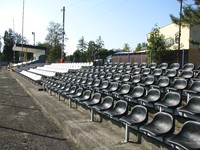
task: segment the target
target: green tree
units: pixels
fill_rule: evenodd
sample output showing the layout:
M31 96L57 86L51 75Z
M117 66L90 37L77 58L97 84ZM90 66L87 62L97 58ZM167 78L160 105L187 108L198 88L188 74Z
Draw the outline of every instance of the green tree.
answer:
M78 41L77 49L80 53L80 61L83 61L85 53L84 55L85 51L86 53L87 47L87 43L84 38L83 35Z
M3 60L7 61L8 62L12 62L13 60L13 55L14 53L12 49L14 45L14 44L18 44L22 42L22 36L19 34L15 32L11 29L7 30L9 31L5 31L3 39L4 40L3 55ZM23 40L23 44L27 44L28 42L24 36Z
M172 45L166 45L165 39L163 35L159 33L159 29L157 26L153 28L151 33L150 33L149 37L147 41L148 41L148 48L147 46L148 52L148 58L150 59L150 63L152 61L157 63L161 63L162 59L162 58L165 54L166 50Z
M90 61L94 61L95 60L95 56L97 52L97 46L95 42L93 41L89 41L88 45L87 54L87 59L90 63Z
M172 14L170 14L170 17L173 23L178 24L176 25L186 26L190 28L191 28L196 25L200 25L200 7L197 7L195 8L190 5L188 5L183 7L183 12L179 15L181 16L177 17ZM200 40L196 40L190 39L190 42L195 45L199 47L200 50Z
M46 42L51 46L48 46L49 50L48 48L48 53L47 55L48 61L54 62L58 61L61 57L62 43L62 36L63 30L61 24L53 22L50 22L49 25L48 29L47 27L48 33L45 38Z
M100 35L96 41L97 49L96 58L100 59L100 55L101 51L104 46L104 42L101 38L101 37ZM97 58L97 56L98 56L98 57Z
M128 43L125 43L123 47L122 51L126 52L130 52L131 49Z
M138 43L135 49L136 53L138 51L141 51L142 47L141 43Z

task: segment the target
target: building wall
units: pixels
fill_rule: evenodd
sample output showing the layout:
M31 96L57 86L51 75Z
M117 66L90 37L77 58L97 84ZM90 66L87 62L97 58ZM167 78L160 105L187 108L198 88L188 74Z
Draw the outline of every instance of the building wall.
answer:
M173 41L170 41L174 43L173 46L170 47L170 49L175 50L179 49L178 48L178 43L176 43L179 33L178 35L179 31L179 26L173 23L170 24L165 26L161 28L160 29L160 34L163 34L165 37L165 39L169 39ZM188 27L182 27L181 30L181 49L189 49L190 43L189 41L190 37L190 31Z

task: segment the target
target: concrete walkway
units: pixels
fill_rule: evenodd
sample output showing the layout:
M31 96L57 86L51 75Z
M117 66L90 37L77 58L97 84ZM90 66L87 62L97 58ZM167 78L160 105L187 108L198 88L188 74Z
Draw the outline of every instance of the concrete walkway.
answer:
M58 128L58 126L54 123L50 117L44 115L40 107L35 103L31 97L22 87L17 80L12 77L10 72L4 69L0 70L0 130L0 150L22 150L26 149L31 150L29 149L36 150L74 150L78 149L73 141L65 135L64 137L62 130Z
M28 94L23 93L27 96L31 96L33 100L38 106L32 104L31 106L27 106L25 101L21 107L31 107L31 110L36 108L41 107L43 113L50 118L61 128L65 136L64 140L69 138L73 140L79 149L90 150L129 150L164 149L168 149L159 144L154 140L142 138L142 143L136 143L137 136L135 135L131 136L131 140L132 142L124 144L122 141L124 140L124 127L113 124L114 123L108 120L101 122L95 121L97 122L90 122L90 114L89 110L85 110L84 108L78 107L78 109L74 108L69 108L68 101L58 101L58 97L55 95L51 96L47 91L38 91L39 86L34 85L29 81L18 74L14 72L8 72L3 76L9 76L9 74L18 81L22 87L26 90ZM38 126L42 128L47 128L42 125L37 125L37 124L30 128L28 124L24 124L24 128L29 128L28 132L32 132L38 129ZM37 116L31 116L30 114L20 110L20 116L28 116L29 120L31 120ZM71 149L74 149L74 147L67 146ZM21 89L13 87L17 90ZM65 146L64 150L68 148ZM19 97L23 97L21 94ZM54 145L53 141L51 145ZM13 93L18 93L17 91ZM41 123L41 121L38 122Z

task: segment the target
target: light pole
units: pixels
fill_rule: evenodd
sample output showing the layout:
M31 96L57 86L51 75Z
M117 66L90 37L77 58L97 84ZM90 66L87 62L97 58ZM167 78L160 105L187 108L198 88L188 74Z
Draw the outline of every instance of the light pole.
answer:
M32 32L33 38L33 45L35 45L35 32Z

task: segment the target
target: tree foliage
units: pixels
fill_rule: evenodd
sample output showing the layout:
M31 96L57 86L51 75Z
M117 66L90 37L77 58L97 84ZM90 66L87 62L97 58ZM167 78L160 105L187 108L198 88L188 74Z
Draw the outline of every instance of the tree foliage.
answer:
M14 61L13 59L14 51L12 50L14 45L14 44L18 44L22 42L22 36L18 33L15 32L11 29L7 30L9 31L5 31L3 39L4 40L3 55L3 60L8 62L12 62ZM23 40L23 44L27 44L28 42L24 36ZM18 57L15 59L18 60Z
M190 28L196 25L200 25L200 7L197 7L195 8L190 5L188 5L183 7L183 12L179 15L181 16L177 17L172 14L171 13L170 17L173 23L178 24L179 26L180 21L182 26L186 26ZM198 47L200 51L200 40L196 40L190 39L190 42Z
M148 55L151 60L151 61L159 63L161 63L162 59L162 58L165 54L166 50L172 45L168 45L166 44L164 36L160 34L159 29L157 26L153 28L151 33L150 33L149 37L147 41L148 41L148 48L147 46L148 51Z
M130 52L131 50L131 49L128 43L125 43L123 47L122 51L126 52Z
M47 27L48 33L48 35L47 33L45 40L47 41L43 44L47 46L47 60L50 62L54 62L58 61L61 57L62 43L62 39L63 27L62 29L61 24L53 22L50 22L49 25L48 29Z

